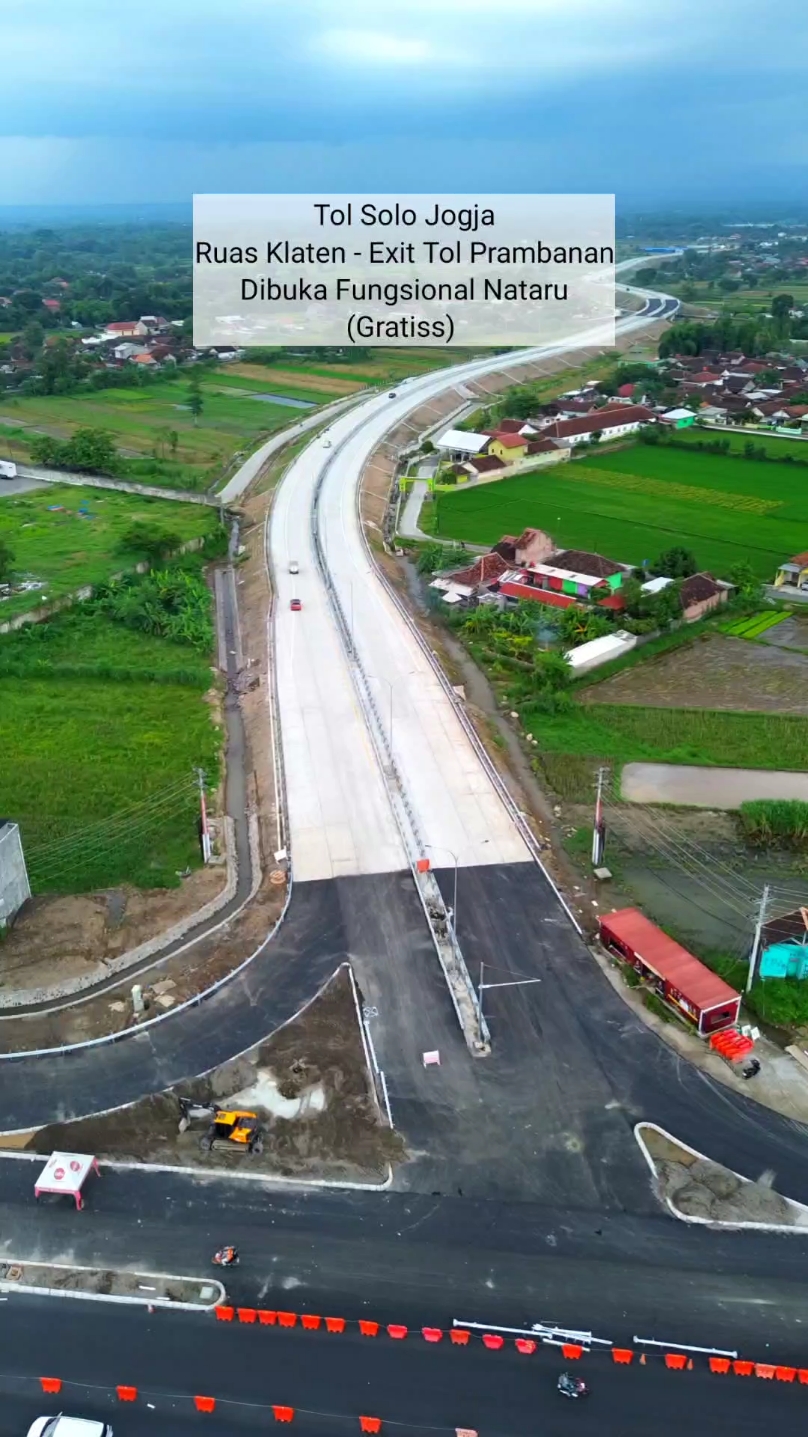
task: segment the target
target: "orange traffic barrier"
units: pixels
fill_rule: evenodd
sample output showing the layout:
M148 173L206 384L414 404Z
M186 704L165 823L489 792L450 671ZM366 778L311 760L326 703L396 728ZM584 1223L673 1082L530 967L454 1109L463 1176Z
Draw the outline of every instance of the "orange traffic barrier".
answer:
M736 1375L745 1376L750 1376L754 1373L755 1364L749 1360L733 1360L733 1370Z
M775 1366L771 1364L755 1364L755 1376L770 1380L774 1378L775 1370Z
M685 1368L687 1360L686 1355L681 1353L666 1353L664 1358L666 1367L673 1370L681 1370Z
M468 1345L470 1337L470 1332L466 1330L454 1328L450 1330L450 1339L453 1344L458 1345Z
M483 1333L482 1338L483 1344L490 1350L500 1350L504 1345L504 1337L498 1334Z
M730 1369L730 1359L721 1357L709 1356L709 1367L711 1372L718 1373L728 1373Z
M194 1396L194 1402L197 1410L201 1412L214 1412L216 1403L215 1398L207 1396Z
M273 1414L277 1422L292 1422L295 1408L287 1406L273 1405Z
M808 1385L808 1369L798 1369L797 1372L798 1381L803 1385Z
M261 1325L275 1325L277 1318L277 1312L270 1310L258 1310L258 1320Z
M238 1319L240 1323L249 1324L255 1324L257 1317L257 1310L248 1308L238 1308L237 1313Z
M124 1402L133 1402L136 1400L138 1391L137 1387L131 1386L123 1386L119 1385L116 1389L118 1400Z
M391 1338L400 1339L406 1338L409 1329L405 1326L396 1324L388 1324L387 1329L387 1333Z
M516 1349L521 1353L529 1355L535 1352L537 1347L537 1343L535 1339L520 1338L516 1338L515 1343Z
M375 1337L378 1333L380 1324L376 1321L360 1319L358 1325L362 1335Z
M320 1328L322 1320L321 1315L303 1314L301 1317L301 1322L304 1329L309 1330L316 1330Z
M795 1381L797 1375L797 1371L794 1367L778 1366L775 1369L775 1378L779 1381L791 1383Z
M284 1312L278 1311L277 1316L279 1324L285 1327L294 1327L297 1322L297 1314L288 1312Z
M234 1316L235 1309L232 1306L220 1305L215 1308L216 1319L222 1321L232 1321Z
M328 1332L340 1333L344 1332L346 1324L346 1319L339 1317L325 1317L326 1328Z
M562 1354L565 1359L577 1359L581 1357L583 1353L583 1346L576 1344L562 1344Z
M62 1379L57 1378L41 1377L40 1381L43 1392L46 1393L56 1394L60 1392L62 1387Z
M381 1418L365 1416L360 1416L359 1420L360 1424L360 1428L362 1432L373 1433L379 1433L382 1426Z
M612 1356L615 1363L627 1365L631 1363L634 1355L633 1350L627 1349L612 1348Z
M424 1327L422 1330L422 1334L425 1340L435 1343L440 1341L442 1339L443 1333L441 1329L439 1329L428 1327Z

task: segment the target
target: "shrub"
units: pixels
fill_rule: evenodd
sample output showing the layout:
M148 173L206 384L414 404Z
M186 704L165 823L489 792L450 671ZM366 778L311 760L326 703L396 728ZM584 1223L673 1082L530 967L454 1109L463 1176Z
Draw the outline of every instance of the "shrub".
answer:
M180 548L182 543L181 537L174 531L169 530L158 524L147 521L137 521L130 525L121 538L119 545L121 551L140 553L152 561L163 560Z
M739 809L739 820L744 837L756 847L788 847L802 850L808 848L808 803L795 800L759 800L742 803Z

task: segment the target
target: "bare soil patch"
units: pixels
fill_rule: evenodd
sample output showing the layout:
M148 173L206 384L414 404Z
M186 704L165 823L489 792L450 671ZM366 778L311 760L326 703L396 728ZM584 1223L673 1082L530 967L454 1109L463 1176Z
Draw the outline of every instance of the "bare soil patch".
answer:
M292 369L286 370L270 366L256 365L248 363L236 363L228 366L228 373L263 381L271 391L273 381L284 387L294 387L333 396L350 395L365 387L363 382L335 376L326 376Z
M138 978L146 1006L143 1021L157 1017L225 977L254 953L274 927L285 903L286 887L275 887L266 876L253 899L238 916L215 932L172 957L157 961ZM132 1008L131 992L132 976L125 977L102 993L49 1013L12 1016L0 1020L0 1052L19 1052L81 1042L138 1026Z
M629 668L583 691L580 697L582 703L604 703L678 708L713 709L800 715L808 715L808 656L782 647L756 643L719 634L711 634L685 647L665 653Z
M670 1203L679 1216L703 1219L718 1224L754 1223L803 1228L808 1226L808 1209L775 1192L772 1186L773 1174L763 1174L756 1182L748 1181L724 1166L692 1152L650 1124L642 1124L639 1132L655 1166L659 1194Z
M141 890L126 886L91 894L32 898L17 917L0 949L0 999L4 990L31 989L71 981L97 969L99 982L103 979L105 963L146 942L202 908L220 892L227 879L224 865L199 869L183 879L178 889Z
M403 1141L380 1118L359 1032L347 965L343 965L302 1013L249 1052L200 1077L114 1113L43 1128L32 1137L27 1150L49 1155L54 1150L94 1152L100 1158L190 1166L209 1173L259 1173L330 1180L382 1182L389 1163L404 1159ZM251 1105L265 1127L264 1153L250 1156L240 1144L220 1143L209 1153L199 1147L207 1123L196 1122L180 1135L178 1096L225 1105L231 1097L269 1078L285 1100L319 1089L325 1098L321 1111L313 1105L296 1118L283 1118L256 1103Z

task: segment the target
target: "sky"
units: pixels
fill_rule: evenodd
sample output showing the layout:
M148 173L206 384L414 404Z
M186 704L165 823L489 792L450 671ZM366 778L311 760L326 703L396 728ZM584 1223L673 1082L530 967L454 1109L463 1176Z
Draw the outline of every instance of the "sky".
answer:
M194 192L615 192L622 206L804 200L808 175L808 4L768 5L759 0L467 0L136 0L0 0L0 52L4 91L0 113L0 205L171 203L189 201Z

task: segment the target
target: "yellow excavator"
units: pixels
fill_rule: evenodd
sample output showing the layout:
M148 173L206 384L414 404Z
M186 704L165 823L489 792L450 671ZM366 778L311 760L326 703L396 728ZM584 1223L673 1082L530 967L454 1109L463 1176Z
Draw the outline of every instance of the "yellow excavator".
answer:
M216 1105L202 1105L180 1097L180 1132L185 1132L194 1119L209 1118L210 1122L207 1130L200 1140L200 1148L210 1152L218 1141L241 1145L249 1155L259 1155L263 1150L265 1130L257 1113L247 1110L221 1108Z

